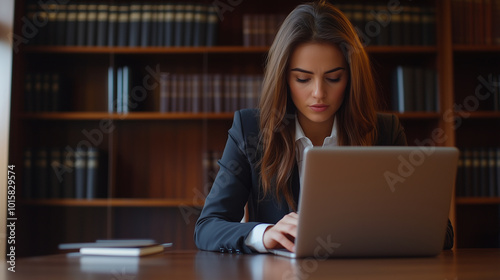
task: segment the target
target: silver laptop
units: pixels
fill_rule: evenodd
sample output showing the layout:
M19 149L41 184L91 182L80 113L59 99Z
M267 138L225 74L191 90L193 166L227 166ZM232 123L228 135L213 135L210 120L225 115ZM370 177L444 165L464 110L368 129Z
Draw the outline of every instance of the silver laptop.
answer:
M295 258L311 257L319 259L334 257L387 257L410 256L433 256L438 254L443 248L453 189L457 170L458 150L452 147L340 147L336 148L313 148L306 151L302 172L301 192L298 210L299 221L294 253L284 250L270 250L275 254Z

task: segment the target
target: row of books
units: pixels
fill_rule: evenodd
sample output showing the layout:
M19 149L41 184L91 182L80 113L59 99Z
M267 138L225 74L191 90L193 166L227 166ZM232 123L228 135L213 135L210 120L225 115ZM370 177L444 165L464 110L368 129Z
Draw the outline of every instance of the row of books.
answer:
M103 169L99 167L102 160L101 151L94 147L67 147L46 147L28 148L24 150L23 196L26 198L65 198L88 199L106 197L105 183L100 182L103 174L99 174Z
M500 196L500 147L474 147L472 148L464 148L460 150L460 156L457 171L456 192L457 196L464 197L496 197Z
M194 113L203 112L212 112L216 113L225 112L233 112L239 109L257 107L258 101L260 94L263 76L259 75L216 74L179 74L160 72L160 95L159 99L160 108L160 112L190 112Z
M218 15L214 5L189 2L139 2L127 3L112 1L89 2L83 1L64 1L68 4L60 4L49 1L45 3L34 0L27 5L27 23L23 29L23 37L29 40L29 44L38 45L97 46L211 46L216 44L218 24Z
M39 112L43 111L48 112L61 111L64 109L65 105L63 101L63 96L61 92L61 78L59 73L47 72L38 72L34 73L26 73L24 84L25 111L30 112Z
M452 0L452 17L453 41L455 44L478 45L500 45L500 2L496 0Z
M437 84L437 74L435 69L411 66L397 66L393 73L392 82L392 95L393 99L392 106L393 111L402 112L423 111L430 112L434 112L438 111L438 101L439 103Z
M287 15L281 14L243 14L243 46L270 46L274 39L276 32L286 16Z
M130 105L129 101L132 82L132 74L129 66L116 67L112 66L108 68L108 113L129 113Z
M222 157L222 151L218 150L208 150L203 153L202 158L202 164L204 175L204 190L207 195L211 188L214 182L218 172L220 168L218 164L218 160Z
M436 15L434 6L425 6L414 3L402 4L398 0L399 5L395 7L385 2L381 3L375 3L371 1L364 1L367 3L341 3L336 5L350 20L356 29L364 45L391 45L395 46L402 45L435 45L436 41Z

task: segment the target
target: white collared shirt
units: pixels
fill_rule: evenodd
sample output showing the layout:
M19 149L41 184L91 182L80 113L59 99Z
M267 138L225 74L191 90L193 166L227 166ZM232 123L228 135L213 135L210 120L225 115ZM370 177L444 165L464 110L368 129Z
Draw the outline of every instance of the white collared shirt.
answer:
M299 178L303 177L302 176L302 165L304 157L305 149L314 147L310 139L306 137L302 128L299 123L297 116L295 118L295 128L296 126L295 133L296 153L296 157L299 173ZM333 147L338 146L337 122L334 118L334 121L331 132L330 136L329 136L324 139L322 147Z
M295 117L295 128L296 157L299 173L299 178L301 181L302 175L302 166L304 154L306 149L314 147L311 140L305 136L304 132L298 121L297 115ZM263 253L267 252L267 251L263 243L263 236L265 231L268 227L273 225L271 224L259 224L253 228L245 240L245 244L254 250L258 252ZM332 130L330 135L324 139L322 147L331 147L338 146L337 128L337 124L335 118L332 126Z

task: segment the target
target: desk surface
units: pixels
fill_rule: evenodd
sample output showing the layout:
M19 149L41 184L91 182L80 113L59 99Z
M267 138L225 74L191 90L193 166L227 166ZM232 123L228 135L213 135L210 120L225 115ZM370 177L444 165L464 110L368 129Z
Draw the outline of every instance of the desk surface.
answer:
M462 249L454 251L445 251L436 257L428 258L331 259L325 260L306 259L294 260L267 254L246 255L197 251L167 251L162 254L151 255L142 258L82 256L78 254L54 255L21 259L16 261L15 273L7 271L7 265L3 263L4 279L87 279L125 280L148 279L372 279L427 279L450 280L479 279L500 279L500 249Z

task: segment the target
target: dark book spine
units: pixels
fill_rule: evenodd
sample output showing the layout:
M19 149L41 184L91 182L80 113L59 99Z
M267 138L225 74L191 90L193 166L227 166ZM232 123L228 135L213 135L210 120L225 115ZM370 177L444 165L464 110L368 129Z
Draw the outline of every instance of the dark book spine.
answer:
M218 28L218 16L216 8L212 5L210 5L207 9L207 31L206 42L206 46L214 46L217 44Z
M139 4L135 4L135 3L130 5L129 16L129 43L128 45L132 47L139 46L140 44L140 37L141 33L144 34L140 29L141 29L141 5ZM145 5L143 6L147 6L149 5Z
M48 45L49 43L49 21L48 4L46 4L42 2L38 3L37 4L37 10L35 15L37 22L43 23L38 26L38 40L37 44L40 45Z
M62 163L61 158L62 160L61 152L58 147L51 147L50 150L50 157L49 161L50 165L49 172L49 191L48 198L61 198L61 180L59 180L59 170L61 169Z
M141 16L141 46L146 47L146 46L150 46L151 36L152 14L151 5L142 5Z
M213 90L213 112L217 113L221 113L222 111L222 102L223 104L222 95L222 89L223 85L222 84L223 80L221 74L215 74L212 76Z
M42 111L46 112L51 111L50 105L51 97L51 76L48 72L43 74L42 87Z
M35 73L34 83L33 85L34 99L33 97L34 103L34 111L39 112L43 110L43 104L42 75L41 73Z
M193 46L194 44L194 24L195 10L195 6L192 4L186 4L184 7L184 36L184 40L183 45L186 46Z
M86 185L87 187L86 178L86 166L87 150L83 148L78 147L75 152L75 161L74 165L75 173L75 198L82 199L86 197Z
M169 46L174 46L174 39L175 33L174 35L175 29L174 25L175 15L175 5L171 4L166 4L165 10L165 14L164 19L165 19L164 40L164 46L170 47Z
M480 195L484 197L489 196L489 190L488 183L489 185L488 164L488 153L486 149L484 148L479 148L479 156L480 164L479 168L480 172L480 182L481 180L480 189Z
M27 42L28 45L38 45L39 43L40 34L39 29L35 26L31 24L32 25L26 25L26 27L23 31L23 35L30 39ZM36 2L32 1L27 1L26 6L26 16L28 20L28 22L34 22L37 15L37 6Z
M33 76L30 72L25 75L24 88L24 108L26 112L31 112L35 111L35 105L34 100L35 96L34 87L34 81Z
M48 36L48 40L47 44L50 45L56 45L57 43L57 15L59 8L60 5L56 4L46 4L47 9L47 19L48 19L46 28L47 30Z
M64 172L62 173L62 177L61 194L63 198L75 198L75 154L74 150L68 147L67 146L63 153L63 160L62 158Z
M201 94L202 90L201 83L201 76L198 74L194 74L192 77L192 95L191 93L192 99L192 112L194 113L198 113L202 111L201 102Z
M193 42L193 46L201 46L205 44L206 38L205 40L206 34L206 20L207 22L206 6L202 4L196 4L194 8L194 16L193 23L194 21Z
M412 29L412 25L413 25L411 21L412 19L411 12L411 8L408 4L408 6L403 6L403 8L400 14L401 16L401 24L402 28L401 32L402 40L402 45L411 45Z
M97 5L95 4L90 4L88 5L87 6L87 28L86 26L87 35L86 42L87 46L95 46L97 45L96 40L97 42L97 12L98 14Z
M457 164L456 183L455 182L456 188L456 196L459 197L463 197L465 196L464 183L464 172L465 174L464 167L464 155L463 150L460 150L459 157Z
M478 149L473 147L471 157L472 155L472 185L473 191L472 195L476 197L481 195L481 185L480 166L481 163L480 158L480 153Z
M403 43L402 36L403 38L403 31L402 27L403 23L403 18L402 14L403 12L399 13L393 13L391 18L390 31L390 45L397 46L402 45Z
M97 26L96 45L99 46L106 46L107 44L108 21L108 9L109 9L107 4L100 4L98 5L97 6Z
M158 41L158 9L159 5L151 5L151 28L150 32L149 45L152 46L156 46Z
M411 36L411 45L423 45L422 34L423 34L422 29L423 26L422 21L422 7L417 6L409 8L410 14L410 22L411 30L410 28Z
M58 45L65 45L66 41L66 31L67 11L67 5L60 4L57 9L56 18L56 24L55 22L56 28L56 40L55 44Z
M83 3L81 3L77 5L77 36L76 45L81 46L85 46L86 44L86 34L87 36L86 30L87 24L88 8L87 10L88 5Z
M155 20L156 32L155 38L156 36L156 46L163 46L165 39L164 40L165 32L165 13L166 5L161 4L156 6L156 9L154 9L155 17L154 15Z
M24 198L34 198L33 187L33 183L34 173L33 169L34 165L34 156L33 151L31 148L27 148L24 150L23 159L23 189L22 193Z
M496 166L495 164L496 172L496 192L497 196L500 196L500 147L496 147Z
M58 111L62 111L62 99L60 87L60 79L59 74L55 73L51 73L50 84L50 101L49 103L50 107L50 111L54 112Z
M425 81L424 75L425 77L425 69L421 67L418 67L414 69L414 78L415 84L414 82L415 102L415 111L425 111L425 85L424 81Z
M203 86L204 90L203 97L204 95L203 102L204 112L213 112L213 95L212 76L209 74L203 74Z
M160 86L160 90L159 105L160 103L159 111L162 112L168 112L169 110L169 77L169 73L161 72L159 76Z
M87 156L87 168L86 181L87 185L86 190L86 198L89 199L97 198L98 194L97 192L100 186L98 184L99 159L99 152L97 148L93 147L88 149Z
M436 20L435 9L431 7L425 7L427 8L423 8L422 21L422 26L421 24L422 32L422 44L425 45L435 45L436 43Z
M112 46L116 46L117 44L117 40L118 34L117 36L118 30L118 14L119 6L117 5L109 5L108 16L108 20L107 45L111 47Z
M425 111L432 112L437 112L438 110L438 98L437 81L437 77L436 70L432 69L425 69L424 72L425 99Z
M473 182L472 153L471 149L467 148L463 149L464 155L464 196L469 197L473 196Z
M488 188L489 196L491 197L495 197L499 195L497 192L496 183L496 177L500 174L496 174L495 165L496 165L495 156L495 149L491 147L487 149L488 156L487 157L488 164L487 162L488 172Z
M183 46L184 40L184 35L185 13L185 4L178 3L175 7L174 24L174 45L178 47Z
M34 186L34 197L39 198L48 198L48 159L47 148L41 147L36 150L35 163L34 171L35 175Z
M67 6L66 29L66 45L71 46L77 45L76 44L77 22L77 5L75 4L70 4Z
M117 45L120 46L127 46L128 44L129 22L129 5L127 4L121 4L119 5L118 18L118 30Z

